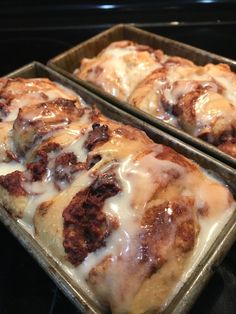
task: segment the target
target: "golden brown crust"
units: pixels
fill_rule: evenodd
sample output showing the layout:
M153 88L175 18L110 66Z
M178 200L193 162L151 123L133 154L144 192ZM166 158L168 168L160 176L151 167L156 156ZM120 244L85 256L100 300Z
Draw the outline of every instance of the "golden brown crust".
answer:
M16 154L13 150L12 139L11 137L12 123L8 122L1 122L0 125L0 162L6 162L12 160L17 160L18 158Z
M1 102L0 109L0 116L4 121L7 117L8 120L13 121L17 115L18 110L26 105L30 104L32 105L38 103L52 100L57 98L76 99L75 95L62 87L46 78L27 79L21 78L0 78L0 96ZM15 111L16 111L12 118L8 116Z
M58 99L51 101L43 103L27 106L19 110L19 113L14 123L13 130L13 137L18 149L20 153L24 153L27 150L38 140L50 132L64 127L74 121L79 119L84 113L83 109L78 109L74 101L58 98Z
M147 46L137 44L131 41L125 41L114 42L102 51L100 53L97 57L90 59L84 58L81 62L80 69L74 72L80 78L91 82L100 87L108 91L115 96L119 97L121 99L125 100L133 89L142 79L146 73L150 73L157 65L158 54L156 55L153 49ZM142 69L139 69L139 64L143 64Z

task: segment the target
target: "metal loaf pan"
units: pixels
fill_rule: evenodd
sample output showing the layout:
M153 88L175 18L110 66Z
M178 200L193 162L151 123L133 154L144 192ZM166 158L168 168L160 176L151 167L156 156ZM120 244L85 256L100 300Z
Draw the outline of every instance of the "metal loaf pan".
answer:
M154 141L168 145L189 158L193 160L216 177L224 181L230 188L236 199L236 171L230 167L225 165L213 158L208 156L194 148L171 136L143 121L111 105L102 99L54 71L36 62L34 62L10 74L9 77L22 77L26 78L41 77L45 77L58 82L78 93L88 104L95 105L107 116L113 119L130 124L145 131ZM212 274L214 270L219 264L235 240L236 230L236 210L218 235L216 240L202 260L196 268L189 279L183 286L165 311L165 313L186 313L189 309ZM4 208L0 208L0 219L17 238L27 250L31 254L65 294L78 308L83 313L88 313L99 314L104 312L80 289L76 285L38 242L22 228L20 224L7 213Z
M125 39L132 40L141 44L148 45L156 49L162 49L165 53L186 58L199 65L204 65L208 63L225 63L229 65L232 70L236 72L236 62L206 51L148 32L129 25L121 24L113 27L53 58L47 63L50 67L66 76L117 106L147 122L175 136L226 163L236 168L236 159L218 149L214 146L202 140L192 136L185 132L171 125L166 123L159 119L141 110L130 105L126 102L122 101L92 84L76 77L73 73L74 70L79 67L81 60L85 57L90 58L94 57L104 48L112 42Z

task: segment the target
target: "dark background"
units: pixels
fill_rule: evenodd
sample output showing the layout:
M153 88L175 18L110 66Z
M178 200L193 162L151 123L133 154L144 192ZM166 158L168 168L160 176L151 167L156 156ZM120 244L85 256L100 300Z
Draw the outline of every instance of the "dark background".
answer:
M45 63L52 57L61 52L111 26L118 23L132 23L149 31L178 40L236 60L236 1L214 1L209 0L197 1L127 1L26 1L1 0L0 5L0 74L3 75L25 64L35 60ZM79 313L74 307L58 290L44 272L4 227L0 223L0 244L1 248L0 269L0 314L74 314ZM191 310L191 314L236 313L236 244L231 250L206 287Z
M35 60L45 62L56 54L67 49L75 44L88 38L114 24L121 23L134 23L138 26L162 35L167 36L216 53L235 59L236 5L235 1L220 1L208 0L196 1L192 0L178 1L151 1L147 0L143 1L88 1L54 1L0 0L0 43L1 61L0 74L4 74L30 61Z

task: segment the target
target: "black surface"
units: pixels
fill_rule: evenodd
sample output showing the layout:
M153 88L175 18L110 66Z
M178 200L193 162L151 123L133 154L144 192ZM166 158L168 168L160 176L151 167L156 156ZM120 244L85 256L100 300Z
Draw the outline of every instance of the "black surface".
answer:
M236 60L236 6L234 1L172 1L147 1L143 2L139 1L112 1L108 3L103 1L87 1L83 4L76 1L57 1L57 5L50 1L35 1L33 6L30 1L0 1L0 74L3 75L33 60L45 62L55 55L107 28L110 25L122 22L134 22L145 29L231 58ZM78 313L74 306L62 295L47 276L36 263L4 227L0 224L0 243L1 247L0 270L0 314L73 314ZM214 275L191 310L191 314L199 314L236 313L236 244L232 249ZM109 5L105 8L101 5Z
M30 29L18 31L14 30L0 30L0 40L1 54L0 75L3 75L25 64L34 60L40 61L46 63L50 58L80 42L87 39L108 27L108 25L91 26L86 28L85 26L69 27L56 27L43 30L39 29L32 30ZM164 36L187 43L212 52L225 56L229 58L236 59L236 22L229 24L218 23L207 25L200 23L195 24L191 23L178 25L162 24L153 25L147 24L141 24L137 23L137 26Z
M45 1L34 1L33 4L28 1L6 0L2 2L2 7L0 13L0 26L5 28L42 27L46 27L58 25L85 25L127 22L131 23L179 21L214 21L218 20L225 21L231 21L235 19L235 11L236 5L234 0L184 0L180 1L176 0L163 0L158 1L150 0L143 1L128 0L124 1L120 0L100 1Z

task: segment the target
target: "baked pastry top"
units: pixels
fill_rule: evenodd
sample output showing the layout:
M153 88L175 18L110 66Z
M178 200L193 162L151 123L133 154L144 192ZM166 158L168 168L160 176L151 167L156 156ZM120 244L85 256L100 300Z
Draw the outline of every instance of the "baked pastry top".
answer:
M95 84L107 92L156 117L181 129L194 136L203 139L231 156L236 157L236 74L231 71L228 65L224 64L199 66L184 58L166 55L160 50L155 50L147 46L141 46L136 43L124 40L125 41L114 42L99 53L97 57L90 59L86 58L82 59L80 68L75 70L75 75L82 79Z
M155 143L142 131L112 120L102 115L97 109L90 107L75 93L48 79L4 79L0 79L2 106L2 128L6 134L2 137L2 159L0 165L0 204L6 208L59 263L75 281L103 306L109 308L115 313L144 313L149 310L157 311L166 306L207 249L207 244L215 240L215 231L233 211L235 205L232 195L226 186L212 178L193 162L166 146Z
M123 100L127 100L127 99L137 84L148 74L159 66L157 62L155 51L153 51L150 47L129 41L122 41L118 42L115 42L110 45L101 52L98 57L91 59L83 58L80 69L75 72L80 78L91 81L113 95Z

